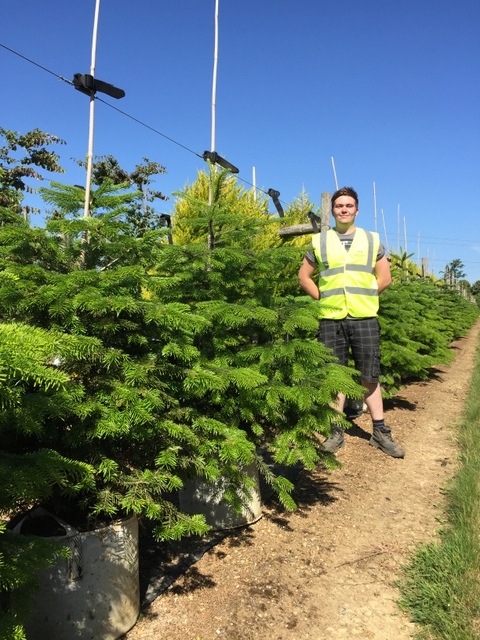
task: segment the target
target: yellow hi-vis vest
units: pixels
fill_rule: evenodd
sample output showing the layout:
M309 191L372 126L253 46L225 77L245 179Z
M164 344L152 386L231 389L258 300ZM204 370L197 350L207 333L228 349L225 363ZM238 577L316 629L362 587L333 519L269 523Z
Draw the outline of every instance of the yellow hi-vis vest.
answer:
M329 319L342 319L348 316L358 318L376 317L379 306L378 287L374 272L380 245L380 241L378 233L366 231L357 227L350 249L347 251L342 244L336 231L332 229L312 236L312 244L320 270L319 275L319 289L321 293L320 303L323 313L322 317Z

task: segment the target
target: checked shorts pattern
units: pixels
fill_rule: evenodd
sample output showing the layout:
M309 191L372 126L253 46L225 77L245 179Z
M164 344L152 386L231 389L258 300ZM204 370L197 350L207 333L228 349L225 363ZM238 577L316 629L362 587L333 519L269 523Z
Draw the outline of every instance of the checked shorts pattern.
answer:
M349 354L353 358L356 369L360 371L362 381L373 383L378 382L380 374L380 329L377 317L371 318L346 318L342 320L333 320L327 319L321 320L317 336L318 340L331 349L342 365L349 365Z

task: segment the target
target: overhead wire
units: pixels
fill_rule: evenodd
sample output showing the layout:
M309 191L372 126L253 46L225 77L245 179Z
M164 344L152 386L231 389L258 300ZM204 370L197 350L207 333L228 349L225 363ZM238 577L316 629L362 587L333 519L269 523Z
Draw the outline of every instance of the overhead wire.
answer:
M50 74L59 79L73 86L73 82L62 76L54 72L40 64L25 56L7 46L0 42L0 47L1 47L7 50L28 62L34 65Z
M154 127L141 120L101 98L95 95L95 100L100 102L143 127L162 137L172 143L201 159L204 159L204 154L200 154L177 140L163 133ZM1 47L13 54L64 82L74 87L74 82L68 79L15 50L0 42ZM443 238L423 236L422 240L428 240L430 244L447 244L451 246L453 242L458 246L466 246L472 244L472 240L456 240L449 238ZM272 197L272 191L276 196L276 200L288 206L288 204L279 198L279 192L271 189L265 190L238 176L237 178L250 187L258 191L263 193L267 196ZM480 244L480 239L477 243Z
M147 129L200 158L204 160L204 154L200 154L192 149L160 131L154 127L133 116L125 111L115 106L103 99L95 95L94 99L100 102ZM0 46L17 56L70 85L74 87L74 83L66 78L29 58L0 42ZM267 191L257 186L238 176L243 183L268 196L270 196L269 190ZM278 202L288 205L277 197Z
M454 244L455 246L466 247L470 246L473 244L479 245L480 249L480 239L478 240L457 239L436 237L424 235L422 235L422 242L428 240L429 244L438 245L450 245ZM407 235L407 239L411 241L412 245L418 241L418 237L411 234ZM396 234L392 234L392 237L396 238Z
M101 98L95 95L95 100L101 102L112 109L116 111L135 122L157 134L180 147L189 152L195 155L200 158L202 158L202 155L196 152L185 145L179 142L154 128L135 117L122 110Z

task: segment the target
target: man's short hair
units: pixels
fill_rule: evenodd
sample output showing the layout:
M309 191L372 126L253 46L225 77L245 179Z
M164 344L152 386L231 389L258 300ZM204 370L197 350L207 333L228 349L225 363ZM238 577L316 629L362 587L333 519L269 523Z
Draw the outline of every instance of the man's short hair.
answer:
M333 210L334 203L336 199L342 196L348 196L354 198L357 208L358 208L359 201L357 192L351 187L342 187L333 194L331 198L331 205Z

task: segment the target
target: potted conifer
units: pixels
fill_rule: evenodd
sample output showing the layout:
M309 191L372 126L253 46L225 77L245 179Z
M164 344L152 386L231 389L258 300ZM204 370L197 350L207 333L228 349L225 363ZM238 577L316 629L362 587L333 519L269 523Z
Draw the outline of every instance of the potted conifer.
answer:
M174 243L158 254L151 292L158 300L181 301L207 321L199 330L194 342L200 355L195 374L187 377L190 393L197 396L196 409L199 414L235 427L238 433L244 433L255 448L255 465L252 470L251 502L238 501L238 491L231 491L226 477L200 473L182 492L182 506L192 512L197 508L207 515L209 523L218 528L251 522L258 516L258 491L254 483L257 470L274 489L285 506L295 508L290 493L292 485L287 479L273 474L268 461L291 466L299 464L311 469L319 460L317 433L328 433L330 421L336 414L330 405L340 387L349 389L354 396L360 394L351 372L336 365L333 358L320 343L311 339L318 325L318 311L310 302L297 296L297 266L301 260L302 249L286 244L282 248L271 234L272 220L265 205L240 189L228 172L210 169L209 174L202 172L196 184L180 193L172 223ZM222 510L219 500L222 491L225 498L236 506L237 517ZM246 463L241 473L248 477ZM238 460L230 460L231 464L238 468ZM179 238L188 244L177 244Z
M332 359L318 343L305 337L316 321L312 309L278 294L278 287L272 287L275 269L285 269L285 255L268 253L254 255L242 246L216 248L208 252L198 245L175 247L164 240L169 229L139 224L139 217L127 215L143 193L127 190L128 185L105 180L92 193L90 216L83 216L84 191L54 182L43 196L54 207L44 229L35 229L10 209L0 230L0 320L74 339L76 343L57 343L47 366L63 378L59 388L29 387L19 406L6 413L2 428L2 451L19 462L46 449L62 460L63 479L52 482L47 494L27 501L30 506L38 502L63 526L87 533L136 515L156 521L154 532L159 540L208 531L203 515L182 513L174 497L189 478L222 479L225 499L238 508L252 484L241 470L252 462L276 490L284 504L293 508L290 482L274 475L258 451L265 446L279 463L314 465L319 459L314 431L327 430L333 411L328 405L340 383L355 387L350 373L332 365ZM225 207L218 222L226 231L233 220ZM84 470L80 478L72 479L71 470ZM92 616L85 610L77 628ZM241 239L242 229L229 236Z
M39 503L65 528L74 528L76 532L104 531L106 526L138 515L157 521L156 534L159 539L177 537L190 533L204 534L208 529L203 517L182 515L169 496L182 485L181 473L208 465L208 457L197 452L209 442L220 449L226 436L209 427L198 433L188 412L179 405L180 391L189 366L197 357L192 337L204 320L192 314L186 305L153 303L145 294L150 278L146 267L151 264L151 254L162 232L134 235L125 219L125 208L138 194L125 194L123 187L107 183L95 192L96 212L86 220L77 215L84 197L81 188L52 185L56 207L46 229L33 229L14 208L5 207L0 237L2 320L9 324L22 322L35 330L66 337L65 345L57 341L45 364L63 379L60 387L31 385L29 378L21 379L28 392L19 398L19 406L5 407L2 416L2 455L13 460L19 474L25 469L23 462L40 456L46 449L59 463L53 468L57 474L44 493L19 491L4 513ZM84 627L91 615L84 611L75 628ZM53 629L39 631L54 639ZM116 628L108 632L115 635L126 630ZM73 623L68 637L76 637ZM73 349L68 337L78 340ZM32 476L27 487L36 481Z

